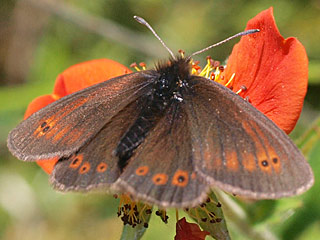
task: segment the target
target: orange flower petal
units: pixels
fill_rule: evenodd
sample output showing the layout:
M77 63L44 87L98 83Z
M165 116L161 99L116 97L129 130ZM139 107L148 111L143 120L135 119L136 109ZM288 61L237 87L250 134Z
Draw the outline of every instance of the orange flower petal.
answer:
M109 79L115 77L126 74L132 71L120 63L107 59L99 59L97 60L93 60L77 64L70 67L62 73L57 77L54 89L54 94L59 96L60 98L64 96L80 90L95 84Z
M52 95L44 95L36 98L29 104L26 111L24 115L24 119L28 118L31 115L35 112L36 112L42 108L55 101L55 100Z
M36 161L36 162L47 174L51 174L51 173L53 170L56 163L59 159L57 156L56 158L48 159L44 159Z
M177 240L204 240L207 235L210 235L210 233L206 231L202 231L198 225L194 223L188 223L185 218L180 219L176 224L176 235L174 239Z
M242 92L241 96L246 97L248 96L251 103L258 109L277 124L283 130L288 133L293 129L300 115L307 88L308 74L308 59L303 45L295 38L284 39L280 34L275 23L273 15L273 9L269 8L259 14L248 22L246 29L260 29L259 33L254 34L242 37L240 42L234 46L232 53L229 58L225 74L225 79L230 79L232 74L235 73L235 79L233 85L233 90L238 91L243 84L248 90Z

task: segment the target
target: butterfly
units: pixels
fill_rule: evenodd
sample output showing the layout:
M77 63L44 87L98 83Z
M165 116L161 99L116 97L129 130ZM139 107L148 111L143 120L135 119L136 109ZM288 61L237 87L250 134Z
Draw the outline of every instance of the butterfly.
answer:
M117 77L66 96L36 112L10 132L8 139L8 147L14 156L24 161L33 161L60 157L49 179L54 188L61 191L88 191L98 189L104 191L127 193L136 199L163 207L191 207L202 203L213 186L231 193L256 199L273 199L300 194L312 186L314 180L312 170L299 150L285 133L263 114L241 97L222 85L203 77L191 74L190 57L173 56L168 61L157 65L155 69L141 71Z

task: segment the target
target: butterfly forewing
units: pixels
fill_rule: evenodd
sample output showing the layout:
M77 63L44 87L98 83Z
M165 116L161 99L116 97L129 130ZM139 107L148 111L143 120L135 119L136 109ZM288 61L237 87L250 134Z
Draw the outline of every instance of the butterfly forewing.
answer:
M223 86L200 77L193 77L190 83L191 87L189 93L184 96L191 128L191 136L194 152L194 163L197 173L206 179L212 186L219 187L229 192L253 198L277 198L299 194L308 189L313 183L313 175L311 169L301 153L286 134L271 121L249 103Z
M8 139L8 146L11 152L21 160L30 161L55 157L69 156L74 153L87 142L95 136L111 118L124 108L128 103L133 101L150 91L150 82L152 82L154 77L150 71L145 71L121 76L95 85L65 97L51 104L30 116L29 118L22 122L14 129L10 133Z
M190 128L188 118L181 105L173 104L165 115L149 133L145 140L136 150L129 163L124 170L116 184L122 191L131 193L136 198L163 207L179 207L194 206L204 201L208 190L208 186L194 171L193 158L193 154L190 136Z

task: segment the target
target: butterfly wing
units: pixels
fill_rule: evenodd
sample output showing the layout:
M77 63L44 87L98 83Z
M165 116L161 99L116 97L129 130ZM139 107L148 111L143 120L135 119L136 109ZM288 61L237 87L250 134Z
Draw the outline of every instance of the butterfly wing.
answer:
M206 179L212 186L217 187L232 193L254 198L279 198L298 194L303 192L312 186L314 180L312 170L299 150L285 133L281 130L271 121L249 103L220 84L213 82L201 77L193 77L189 94L185 94L184 98L187 108L187 117L191 121L190 130L194 153L194 163L197 174Z
M118 165L119 158L113 153L123 135L139 115L139 101L133 101L125 107L121 111L111 118L109 122L95 135L95 137L84 145L76 152L70 156L61 158L55 166L50 178L50 181L55 189L62 191L88 191L92 189L108 190L110 186L120 175L120 169Z
M199 204L205 200L208 190L208 185L199 178L194 172L193 153L190 136L190 128L188 118L182 105L174 104L168 109L167 114L163 117L149 133L142 144L138 147L125 168L119 179L115 184L121 191L129 193L134 197L140 200L163 207L190 207Z
M153 80L153 71L143 71L117 77L82 90L69 95L49 105L37 112L21 123L9 133L8 140L8 149L18 158L25 161L34 161L40 159L46 159L59 156L57 157L69 156L74 153L82 146L93 138L103 127L111 119L129 103L134 101L143 95L150 91L150 84Z

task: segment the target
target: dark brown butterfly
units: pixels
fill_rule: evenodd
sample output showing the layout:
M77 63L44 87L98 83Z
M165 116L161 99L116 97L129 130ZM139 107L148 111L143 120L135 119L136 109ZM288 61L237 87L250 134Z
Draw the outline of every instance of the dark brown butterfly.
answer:
M210 188L217 187L232 193L257 199L265 198L270 199L290 196L302 193L312 186L314 180L312 170L299 150L282 130L249 103L227 88L217 83L202 77L191 74L190 58L172 57L168 63L159 65L153 70L142 71L117 77L67 96L51 104L35 113L10 132L8 139L8 146L13 155L24 161L31 161L60 157L51 175L51 182L56 189L63 191L88 191L93 189L108 190L128 193L137 199L164 207L191 207L203 202Z

